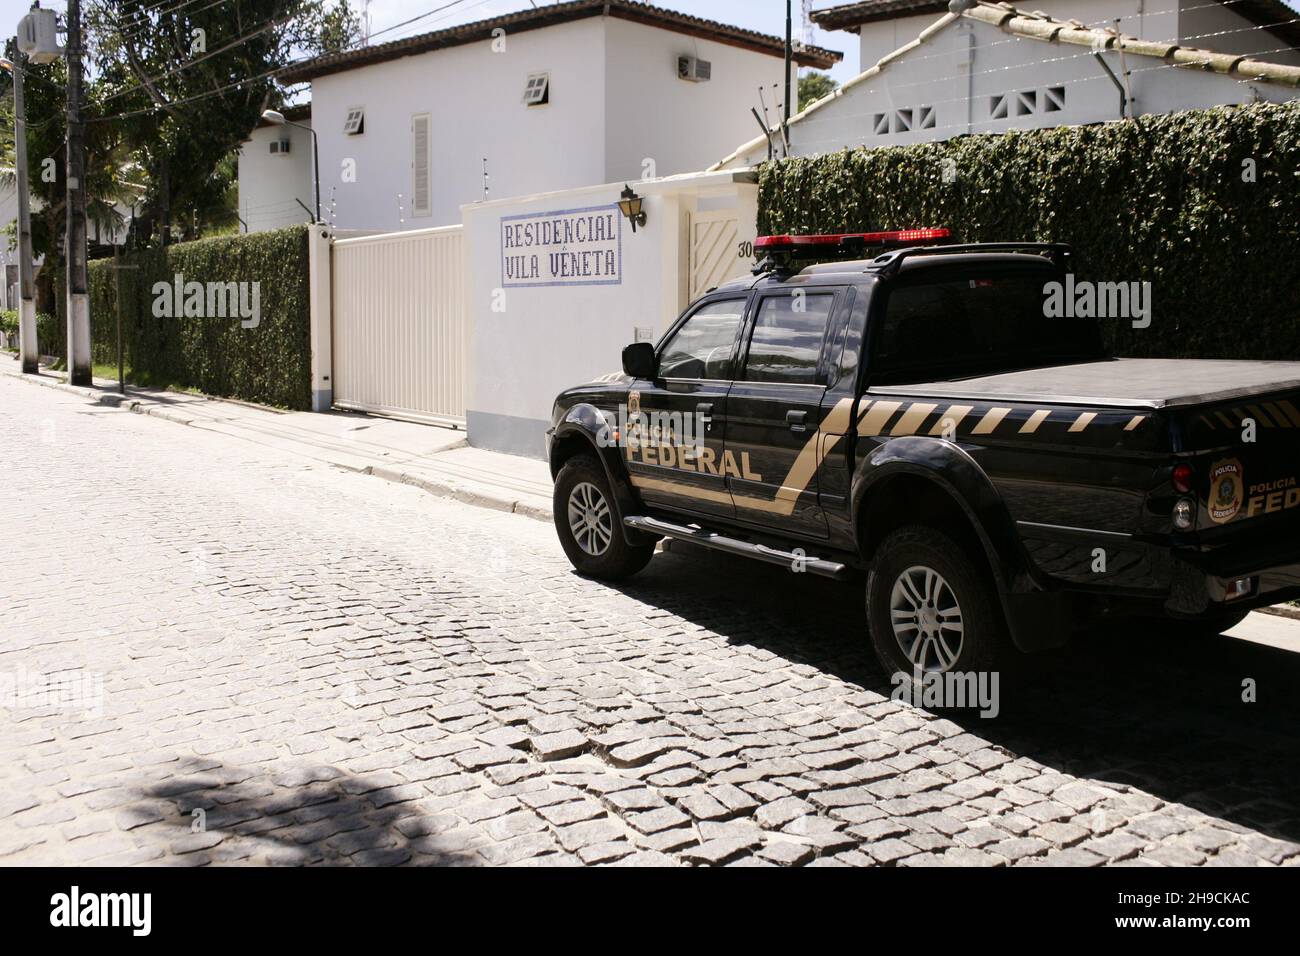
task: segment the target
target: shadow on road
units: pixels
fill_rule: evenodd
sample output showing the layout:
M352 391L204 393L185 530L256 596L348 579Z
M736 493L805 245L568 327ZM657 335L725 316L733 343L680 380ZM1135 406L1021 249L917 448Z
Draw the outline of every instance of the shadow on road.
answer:
M402 799L401 788L378 778L348 774L329 766L312 766L268 776L258 771L223 765L216 761L192 759L181 763L167 780L141 789L135 804L125 809L126 814L150 823L139 832L148 840L163 840L175 855L198 862L225 863L256 862L283 865L336 864L389 865L415 861L438 866L477 865L482 863L457 847L458 841L439 836L457 824L452 817L426 815Z
M993 744L1069 775L1136 787L1167 801L1182 803L1213 816L1295 842L1300 835L1300 654L1224 637L1205 639L1113 629L1077 640L1064 649L1028 659L1026 674L1001 688L1001 714L988 720L974 711L944 712L943 716ZM647 570L620 587L628 595L705 627L734 643L756 646L886 696L893 686L869 650L861 584L847 585L675 544L673 551L656 557ZM1257 703L1243 702L1243 684L1254 681Z

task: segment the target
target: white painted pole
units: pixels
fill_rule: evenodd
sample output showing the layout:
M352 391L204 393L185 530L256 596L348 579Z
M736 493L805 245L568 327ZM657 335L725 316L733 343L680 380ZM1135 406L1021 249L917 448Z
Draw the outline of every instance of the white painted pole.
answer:
M67 362L69 383L75 385L92 385L85 195L84 127L81 115L82 80L82 41L80 0L68 0L66 20L68 29L67 56L68 77L67 88L67 224L65 237L67 282Z
M27 57L15 47L13 70L15 105L15 139L16 183L18 199L19 311L19 342L21 364L23 373L37 373L39 365L39 352L36 327L28 182L28 172L25 109L23 86Z

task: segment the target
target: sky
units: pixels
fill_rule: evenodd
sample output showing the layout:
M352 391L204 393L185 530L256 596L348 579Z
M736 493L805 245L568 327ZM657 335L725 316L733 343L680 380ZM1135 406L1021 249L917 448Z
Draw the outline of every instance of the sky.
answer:
M373 42L378 43L527 9L530 4L544 6L556 0L370 0L368 6ZM648 0L656 5L777 36L784 35L785 0ZM853 77L859 70L857 36L846 32L813 30L813 43L843 53L845 58L830 72L841 83ZM30 6L30 0L0 0L0 34L12 35L17 22ZM793 0L794 31L797 38L802 37L801 0ZM835 6L848 0L813 0L814 10ZM63 12L66 8L66 0L42 0L42 5ZM1300 11L1300 0L1284 0L1291 7ZM404 26L396 26L422 14L430 14ZM1024 7L1033 9L1032 0L1021 0ZM156 3L176 3L182 0L152 0ZM366 0L351 0L359 10ZM1080 8L1086 6L1086 0L1080 0ZM84 6L94 0L83 0Z

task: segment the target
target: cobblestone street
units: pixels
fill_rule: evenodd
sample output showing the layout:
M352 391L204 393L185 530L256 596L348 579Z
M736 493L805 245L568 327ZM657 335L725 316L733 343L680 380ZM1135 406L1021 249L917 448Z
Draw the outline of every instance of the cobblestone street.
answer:
M413 488L304 461L251 443L93 404L65 393L0 379L0 478L8 493L0 525L0 858L4 863L649 864L905 865L1300 864L1299 654L1234 640L1110 633L1040 661L1025 686L1004 687L999 717L939 716L890 700L891 684L869 655L859 589L695 551L659 554L642 575L617 588L576 577L546 523L437 498ZM1242 703L1242 680L1256 680L1259 703Z

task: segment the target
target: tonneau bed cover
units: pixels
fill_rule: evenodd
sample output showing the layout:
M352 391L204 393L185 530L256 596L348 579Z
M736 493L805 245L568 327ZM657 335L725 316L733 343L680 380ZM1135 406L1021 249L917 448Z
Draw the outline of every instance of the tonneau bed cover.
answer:
M872 386L870 394L922 395L936 397L1146 408L1159 408L1200 405L1247 398L1274 392L1300 389L1300 362L1166 359L1118 359L1067 365L1060 365L956 380L893 386Z

